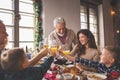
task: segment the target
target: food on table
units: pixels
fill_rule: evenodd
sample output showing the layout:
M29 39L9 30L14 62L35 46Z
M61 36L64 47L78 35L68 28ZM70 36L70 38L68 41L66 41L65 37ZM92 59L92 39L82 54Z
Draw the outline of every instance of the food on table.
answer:
M70 71L70 74L71 72L74 76L75 75L79 74L80 70L78 68L74 67L72 67Z
M92 74L88 74L87 76L88 80L105 80L107 77L105 75L99 74L95 73L97 74L94 73Z
M65 69L63 69L62 73L70 73L74 75L82 74L81 73L81 72L77 67L73 66L74 67L65 67Z
M65 67L65 70L64 68L62 72L63 74L66 73L70 73L71 67Z

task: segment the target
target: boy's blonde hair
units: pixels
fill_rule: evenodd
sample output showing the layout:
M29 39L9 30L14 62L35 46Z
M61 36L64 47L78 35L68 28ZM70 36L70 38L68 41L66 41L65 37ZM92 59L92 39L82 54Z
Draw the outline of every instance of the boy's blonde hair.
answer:
M22 69L23 64L25 59L25 53L23 49L24 48L19 48L15 47L17 48L10 49L6 51L1 54L1 65L4 71L5 70L6 72L10 72L14 73Z
M120 47L116 46L106 46L104 49L108 50L112 56L115 60L115 63L118 63L120 60Z

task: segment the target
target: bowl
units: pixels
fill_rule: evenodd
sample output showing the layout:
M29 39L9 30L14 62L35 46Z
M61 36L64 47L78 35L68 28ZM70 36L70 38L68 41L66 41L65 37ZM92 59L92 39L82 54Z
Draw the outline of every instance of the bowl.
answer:
M71 80L73 76L71 73L67 73L63 74L65 80L69 80L70 79Z
M88 80L104 80L108 77L107 76L102 74L96 73L91 73L93 74L88 74L87 77Z

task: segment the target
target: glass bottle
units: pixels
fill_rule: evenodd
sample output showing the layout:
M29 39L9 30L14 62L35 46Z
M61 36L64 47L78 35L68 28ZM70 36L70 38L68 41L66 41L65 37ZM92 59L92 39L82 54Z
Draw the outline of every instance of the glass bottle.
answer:
M26 57L29 59L31 59L31 55L29 51L28 52L28 47L26 45Z

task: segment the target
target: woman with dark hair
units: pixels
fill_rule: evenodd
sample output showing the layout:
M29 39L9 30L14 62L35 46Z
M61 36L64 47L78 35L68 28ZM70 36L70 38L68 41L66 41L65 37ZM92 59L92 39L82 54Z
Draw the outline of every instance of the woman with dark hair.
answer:
M76 56L79 57L91 60L95 61L99 61L100 57L100 54L97 48L97 46L95 42L95 39L91 31L87 29L81 29L81 30L77 32L77 38L79 42L77 46L73 48L75 49L70 53L74 56L74 55L78 55Z
M90 30L86 29L82 29L77 32L77 37L79 44L78 42L77 46L75 46L71 52L71 56L74 56L86 59L94 61L99 61L100 59L100 54L99 50L98 50L96 45L94 36ZM83 68L86 70L90 70L94 71L95 70L84 66Z

